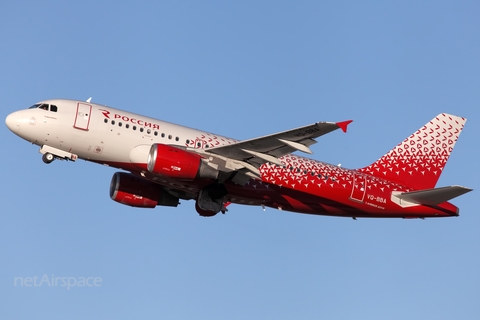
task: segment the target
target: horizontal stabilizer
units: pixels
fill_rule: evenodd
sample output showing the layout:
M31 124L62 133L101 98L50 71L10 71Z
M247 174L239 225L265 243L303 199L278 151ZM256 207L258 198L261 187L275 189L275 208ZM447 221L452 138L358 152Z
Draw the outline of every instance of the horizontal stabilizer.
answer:
M410 192L406 192L395 194L395 198L396 197L404 201L407 201L413 203L425 205L436 205L450 200L466 193L472 191L472 189L460 186L446 186L448 187L443 187Z

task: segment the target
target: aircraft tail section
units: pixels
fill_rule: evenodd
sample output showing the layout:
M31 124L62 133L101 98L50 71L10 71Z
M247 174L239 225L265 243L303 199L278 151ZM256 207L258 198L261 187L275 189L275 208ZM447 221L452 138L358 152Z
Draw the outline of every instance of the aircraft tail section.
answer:
M364 168L359 169L359 171L381 178L389 180L418 190L434 188L438 180L460 134L466 122L465 118L443 113L437 116L403 141L390 151L374 163Z

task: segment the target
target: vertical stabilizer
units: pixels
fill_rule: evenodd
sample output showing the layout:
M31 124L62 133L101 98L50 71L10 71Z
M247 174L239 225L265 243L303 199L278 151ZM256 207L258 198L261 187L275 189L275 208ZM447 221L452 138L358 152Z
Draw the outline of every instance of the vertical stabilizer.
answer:
M434 188L452 151L457 140L466 122L465 118L447 114L440 114L406 139L389 152L372 164L359 170L377 177L385 179L416 189L423 189Z

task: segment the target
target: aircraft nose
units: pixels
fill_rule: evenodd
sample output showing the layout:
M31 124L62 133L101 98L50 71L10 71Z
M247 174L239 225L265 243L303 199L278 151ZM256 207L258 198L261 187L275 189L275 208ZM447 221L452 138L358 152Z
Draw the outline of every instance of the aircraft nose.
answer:
M22 111L18 111L10 114L6 117L5 122L7 126L13 133L18 134L18 132L20 128L20 124L22 120L22 116L21 115Z

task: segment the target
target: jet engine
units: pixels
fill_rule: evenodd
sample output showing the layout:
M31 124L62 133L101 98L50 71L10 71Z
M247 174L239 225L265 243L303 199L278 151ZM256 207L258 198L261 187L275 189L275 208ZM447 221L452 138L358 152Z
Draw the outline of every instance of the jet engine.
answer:
M152 144L148 157L147 166L149 172L177 179L190 180L197 178L216 179L218 176L218 171L207 164L205 160L199 155L173 146L162 144Z
M158 205L163 206L171 206L176 207L179 202L179 198L172 195L165 190L162 186L128 173L120 172L116 172L112 178L110 186L110 195L111 199L117 202L134 207L147 208L153 208Z

